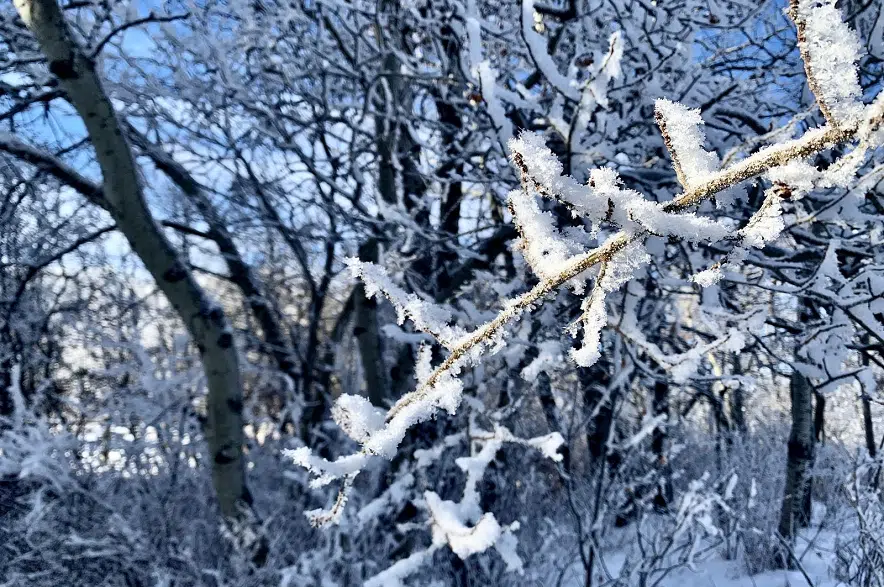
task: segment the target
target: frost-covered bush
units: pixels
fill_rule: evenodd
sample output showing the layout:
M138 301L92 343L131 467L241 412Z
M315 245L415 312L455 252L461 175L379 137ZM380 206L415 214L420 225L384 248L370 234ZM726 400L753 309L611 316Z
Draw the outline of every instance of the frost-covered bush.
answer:
M853 464L854 466L843 486L847 512L845 531L836 543L837 576L848 584L866 587L881 587L884 583L884 501L882 497L880 481L882 466L881 459L858 458Z

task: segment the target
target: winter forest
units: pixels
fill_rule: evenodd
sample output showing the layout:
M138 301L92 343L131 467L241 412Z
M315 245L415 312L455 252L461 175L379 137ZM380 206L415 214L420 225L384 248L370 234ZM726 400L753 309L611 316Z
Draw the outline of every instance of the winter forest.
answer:
M869 0L0 0L0 587L220 587L615 587L884 587L884 1Z

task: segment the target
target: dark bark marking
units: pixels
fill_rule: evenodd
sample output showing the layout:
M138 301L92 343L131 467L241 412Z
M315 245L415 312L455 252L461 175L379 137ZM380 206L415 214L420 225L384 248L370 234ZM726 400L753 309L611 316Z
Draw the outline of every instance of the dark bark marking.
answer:
M233 343L233 338L232 334L228 332L224 332L219 336L217 340L217 344L223 349L227 349L231 347Z
M214 462L220 465L224 465L232 463L237 459L229 453L233 452L227 448L223 448L217 452L214 457Z
M48 65L50 73L63 80L69 80L78 78L78 74L75 69L73 57L65 59L52 60Z
M812 460L814 456L814 450L813 446L809 446L799 441L790 440L787 445L787 451L789 459L804 460Z
M169 269L164 272L162 276L165 281L171 283L176 283L186 278L187 272L180 262L175 262Z
M243 403L241 399L228 399L227 404L230 409L237 414L241 414L243 410Z

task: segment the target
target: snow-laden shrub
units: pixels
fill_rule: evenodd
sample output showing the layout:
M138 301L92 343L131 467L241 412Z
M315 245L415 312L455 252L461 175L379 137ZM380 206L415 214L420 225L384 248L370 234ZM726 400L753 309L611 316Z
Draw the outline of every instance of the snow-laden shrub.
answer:
M843 486L843 494L846 499L849 513L847 531L840 536L836 544L836 576L850 585L856 585L862 587L884 587L884 496L881 489L881 472L884 465L884 459L859 458Z

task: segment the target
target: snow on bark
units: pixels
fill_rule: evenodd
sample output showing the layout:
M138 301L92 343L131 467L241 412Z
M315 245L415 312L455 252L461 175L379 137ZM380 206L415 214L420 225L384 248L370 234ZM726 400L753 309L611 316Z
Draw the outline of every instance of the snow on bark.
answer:
M531 181L536 189L543 197L560 200L570 207L575 214L585 217L592 222L596 222L604 218L608 209L607 199L598 198L590 186L582 185L570 175L563 175L563 166L557 157L548 149L542 136L532 132L522 132L518 138L510 141L509 146L515 166Z
M582 252L582 247L561 233L556 226L555 218L551 212L541 210L534 195L521 190L514 190L509 194L508 201L515 223L521 236L519 247L525 259L535 274L542 278L548 279L558 274L574 255Z
M534 63L550 84L562 95L575 102L580 102L580 93L572 81L560 72L552 57L547 50L547 40L535 30L536 19L539 15L534 8L535 0L522 0L521 23L521 31L529 53Z
M659 98L655 103L656 118L680 182L686 188L694 187L718 170L720 164L717 154L702 149L706 138L701 128L703 124L699 109L690 109L679 103Z
M862 91L859 84L857 65L859 61L861 46L856 32L844 23L835 0L792 0L790 13L797 26L799 47L804 61L809 86L817 98L821 110L829 123L835 126L849 127L858 124L863 118Z
M366 296L370 298L382 293L392 303L397 313L398 321L400 325L408 318L412 321L417 329L432 335L448 348L453 348L466 333L463 329L448 324L453 320L451 311L421 298L415 294L407 292L394 283L384 268L369 262L363 262L356 258L348 258L344 260L353 276L361 279L365 286Z

